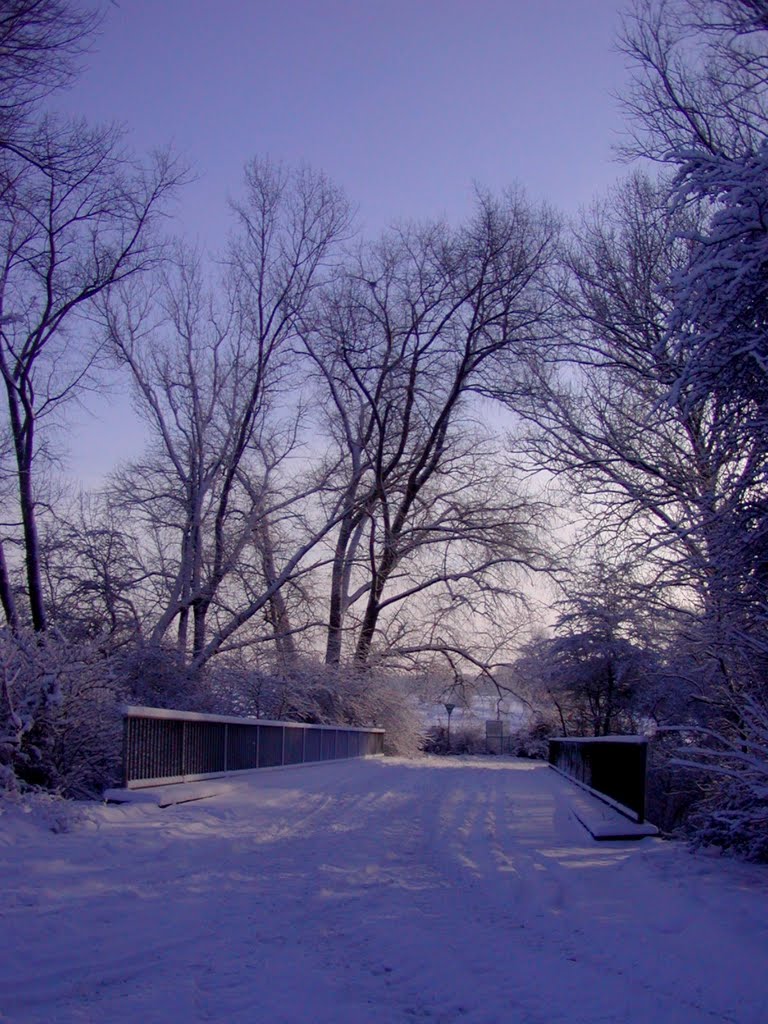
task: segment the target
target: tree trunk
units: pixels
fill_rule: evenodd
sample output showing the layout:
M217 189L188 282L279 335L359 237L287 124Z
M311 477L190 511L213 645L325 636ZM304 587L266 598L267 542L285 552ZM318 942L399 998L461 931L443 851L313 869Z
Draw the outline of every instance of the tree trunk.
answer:
M37 631L44 631L47 627L40 568L39 543L32 486L32 462L34 447L34 418L29 401L19 392L5 365L3 365L3 374L5 381L17 469L20 508L23 532L29 605L33 628Z
M341 524L333 559L325 663L329 665L338 666L341 659L342 638L343 634L344 602L345 559L347 548L353 529L351 518L346 518Z
M14 634L18 629L18 618L12 589L10 583L4 552L4 547L2 541L0 541L0 599L6 618L9 627Z
M361 667L367 663L381 608L381 598L388 578L394 567L395 561L385 555L381 569L376 574L370 593L355 652L355 663Z
M274 631L275 646L278 660L282 667L287 668L296 664L297 653L291 627L289 614L282 590L278 588L270 597L268 603L268 619ZM268 587L272 587L277 578L272 540L267 519L261 519L255 531L260 550L265 581Z
M207 613L210 606L210 600L195 600L192 605L193 617L193 661L202 652L205 646L206 640Z
M31 465L19 469L19 481L20 501L25 547L25 557L30 609L33 628L37 631L44 631L47 627L47 619L45 609L40 569L39 544L34 501L32 491Z

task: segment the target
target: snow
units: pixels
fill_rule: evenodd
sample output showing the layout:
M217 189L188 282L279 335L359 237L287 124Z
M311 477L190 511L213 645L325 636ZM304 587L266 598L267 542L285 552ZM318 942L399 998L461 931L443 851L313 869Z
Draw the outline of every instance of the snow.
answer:
M764 868L691 852L681 845L656 839L595 843L572 814L574 786L541 763L502 759L357 760L236 778L217 797L164 809L144 804L84 806L84 820L67 832L49 830L57 819L4 803L0 825L1 922L0 1019L15 1024L211 1022L295 1024L400 1024L422 1020L468 1024L696 1024L717 1021L762 1024L768 1019L768 874Z
M560 742L566 742L570 744L601 744L605 743L616 744L628 744L633 745L644 744L648 742L648 737L643 735L604 735L606 736L586 737L578 737L556 736L551 738Z

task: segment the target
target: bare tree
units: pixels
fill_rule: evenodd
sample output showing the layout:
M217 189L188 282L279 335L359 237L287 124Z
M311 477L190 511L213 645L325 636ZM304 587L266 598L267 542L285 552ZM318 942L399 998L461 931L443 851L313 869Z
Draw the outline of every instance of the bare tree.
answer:
M279 662L289 665L296 660L295 632L315 624L306 608L295 622L289 606L306 581L319 597L323 564L331 565L326 661L338 665L344 636L358 665L367 663L375 634L415 655L417 641L427 645L424 629L414 637L416 610L432 623L431 644L455 630L461 615L486 614L520 592L514 569L544 567L545 557L535 532L541 508L521 490L512 468L500 464L486 435L473 422L472 395L485 389L494 370L536 345L546 304L540 280L550 257L555 224L512 195L499 202L480 196L477 217L463 229L402 229L341 266L336 245L348 228L348 212L340 196L321 177L254 162L247 168L247 201L235 205L240 232L229 253L227 299L218 305L206 295L197 269L182 265L158 296L128 295L109 305L110 342L134 375L139 403L155 437L147 458L123 471L117 481L123 503L142 523L143 536L157 538L153 638L158 642L174 625L180 650L199 666L221 651L271 638ZM303 422L301 398L308 374L307 355L315 365L313 402L326 413Z
M689 262L694 215L669 209L663 189L638 176L617 191L582 224L565 259L568 278L561 290L564 342L538 364L538 397L528 408L516 406L532 425L526 444L536 463L568 480L580 498L589 534L606 540L610 532L627 559L646 562L655 582L648 590L662 605L696 607L717 619L727 596L718 569L734 557L734 530L765 463L764 447L757 437L748 442L748 411L703 394L694 402L683 393L669 400L682 368L682 359L666 328L671 304L665 296L669 279Z
M333 552L326 654L329 664L340 662L344 632L354 635L354 658L360 664L367 662L384 611L435 586L458 591L465 580L482 589L501 568L517 564L542 565L532 533L533 505L499 485L494 499L477 486L483 473L482 446L470 437L470 397L482 391L501 365L519 368L541 334L546 304L541 282L551 256L555 226L545 213L532 210L518 194L510 193L500 200L479 194L474 219L455 231L443 225L400 228L361 252L326 303L321 328L309 324L303 339L331 400L329 425L344 459L343 510ZM362 609L353 621L351 611L358 602Z
M69 84L79 69L79 59L86 51L100 20L100 13L63 0L4 0L0 12L0 147L26 148L23 130L29 127L30 119L42 100L53 92Z
M633 151L673 165L670 200L678 206L699 204L705 215L699 219L690 264L671 279L667 290L672 311L669 328L683 358L680 385L705 393L737 389L740 398L766 403L765 380L768 354L764 342L766 240L765 221L765 181L768 144L768 7L763 0L671 0L665 3L642 0L626 24L623 44L634 70L634 86L626 100L635 130Z
M286 468L299 440L301 379L294 376L295 360L287 347L350 222L344 198L322 176L305 169L293 172L267 162L252 161L246 168L246 198L234 204L237 228L231 244L223 296L216 300L204 289L199 264L181 259L155 296L133 292L110 304L107 313L110 343L133 377L139 404L154 437L149 457L121 475L124 500L158 536L158 548L170 562L161 574L167 587L151 635L158 642L175 623L179 650L201 665L264 609L282 657L292 657L291 630L283 587L316 541L313 529L299 529L283 562L277 539L279 519L299 516L298 508L319 486L317 478L291 480Z
M60 634L78 642L90 641L113 649L122 644L140 642L145 611L143 604L147 586L147 572L143 563L141 544L127 529L123 510L104 493L95 495L79 493L73 500L66 496L57 502L55 514L47 516L41 534L41 567L46 607Z
M45 119L39 126L32 141L35 160L3 154L6 188L0 208L0 368L13 447L31 621L36 630L46 629L47 619L41 583L34 467L38 444L38 427L89 383L98 349L87 341L94 300L118 282L156 266L164 252L154 228L166 201L181 180L179 170L167 154L157 156L147 168L134 162L124 150L120 133L113 129L91 130L84 125Z
M624 99L631 141L626 148L630 154L648 156L661 162L679 165L695 152L730 157L757 150L767 139L765 43L762 35L768 28L768 6L761 0L637 0L626 18L620 43L634 71L634 82Z
M718 589L729 622L722 622L722 652L728 644L756 643L755 654L765 649L761 637L766 597L766 503L763 490L766 471L765 425L767 410L765 324L766 292L765 170L768 147L768 112L765 105L768 80L768 8L762 0L713 0L698 4L676 0L667 4L639 3L625 33L625 47L634 64L637 79L629 100L637 131L635 150L672 164L677 171L669 189L674 209L698 211L686 226L682 212L669 227L687 242L687 257L659 286L664 293L663 348L670 358L667 403L689 417L704 414L703 425L725 459L716 470L718 478L708 517L710 590Z
M627 36L627 49L635 64L638 85L632 98L638 114L637 148L658 159L662 154L657 141L667 137L666 157L677 169L671 201L704 210L688 265L670 280L666 293L669 306L666 340L680 367L670 391L670 399L688 409L704 403L718 409L733 452L733 468L727 488L727 514L718 516L715 526L717 547L712 564L712 585L719 591L718 612L700 628L699 645L727 685L717 705L719 720L706 722L716 749L716 734L742 750L759 740L757 705L766 700L764 679L768 647L765 636L768 589L768 504L765 496L768 351L765 344L767 238L765 184L768 143L768 62L768 8L762 0L714 0L700 4L645 5ZM710 810L725 821L744 796L737 781L718 791ZM763 821L758 813L753 823L759 831ZM681 31L680 11L685 12L685 31ZM745 804L739 809L743 828Z

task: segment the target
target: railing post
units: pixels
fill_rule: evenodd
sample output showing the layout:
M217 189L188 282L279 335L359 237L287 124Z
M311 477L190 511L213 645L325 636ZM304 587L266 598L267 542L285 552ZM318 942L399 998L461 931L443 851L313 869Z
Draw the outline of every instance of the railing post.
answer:
M188 769L188 724L185 720L182 725L182 752L181 763L182 777L185 777L189 774Z

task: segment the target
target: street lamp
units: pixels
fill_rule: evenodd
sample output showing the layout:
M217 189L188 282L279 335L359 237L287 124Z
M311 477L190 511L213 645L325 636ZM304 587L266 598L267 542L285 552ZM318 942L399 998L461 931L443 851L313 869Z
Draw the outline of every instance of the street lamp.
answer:
M456 705L452 703L445 703L444 706L446 710L448 719L447 738L447 751L450 752L450 731L451 715L454 710Z

